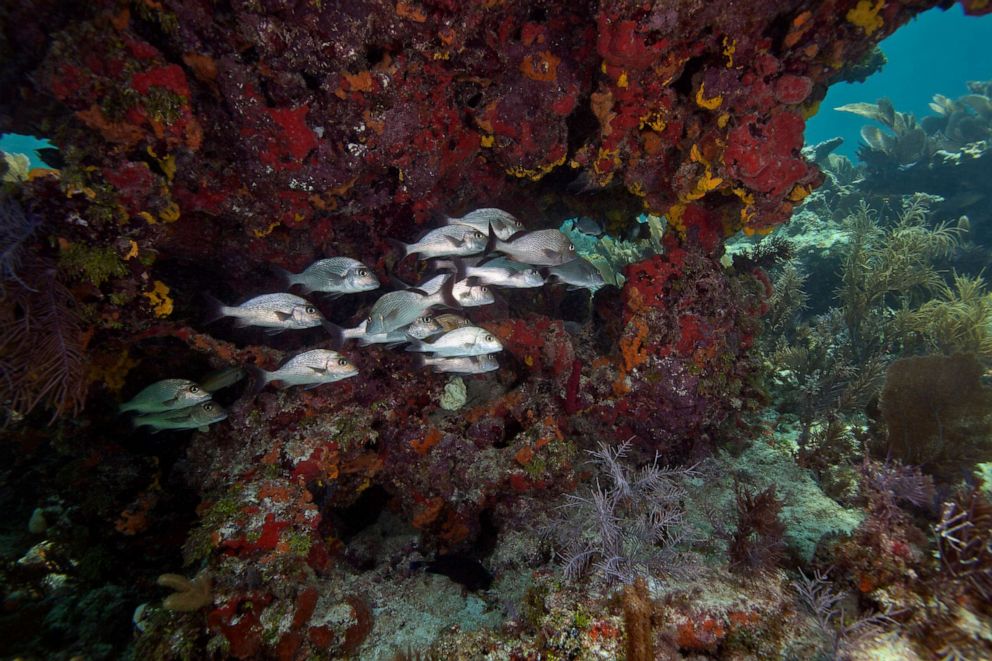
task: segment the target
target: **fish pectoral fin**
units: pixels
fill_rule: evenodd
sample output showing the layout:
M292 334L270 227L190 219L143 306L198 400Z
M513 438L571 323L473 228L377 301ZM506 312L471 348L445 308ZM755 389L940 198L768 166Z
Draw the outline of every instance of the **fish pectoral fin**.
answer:
M327 371L325 368L315 367L311 366L310 369L315 373L323 375L327 373Z
M208 425L202 425L196 429L200 432L206 432L210 429Z
M286 321L292 318L293 314L276 310L274 313L276 317L279 321Z
M443 236L452 246L457 247L462 247L465 243L464 239L459 239L455 237L448 235Z
M284 329L280 328L270 328L265 330L265 334L271 336L277 335L283 332Z
M171 407L176 404L178 400L178 396L168 399L163 401L162 403L166 406Z
M558 252L554 250L547 248L543 249L542 248L542 252L546 257L550 257L549 258L558 256Z

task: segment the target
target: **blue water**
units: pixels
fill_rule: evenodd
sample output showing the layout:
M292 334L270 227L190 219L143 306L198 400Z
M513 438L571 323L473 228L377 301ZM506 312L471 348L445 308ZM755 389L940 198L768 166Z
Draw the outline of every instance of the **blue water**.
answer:
M46 140L30 136L15 134L2 134L0 137L0 151L11 153L17 153L26 154L29 158L31 168L40 167L49 167L39 159L36 150L54 146Z
M992 14L981 17L965 16L959 4L946 11L935 9L926 12L898 30L879 45L889 60L883 69L862 83L837 83L830 88L817 115L809 120L806 132L807 144L813 144L837 136L843 137L845 142L836 152L854 158L860 141L860 128L871 121L852 114L835 111L835 107L854 102L873 102L884 96L892 100L897 111L914 113L918 119L933 112L927 107L933 95L938 93L953 98L967 94L966 80L992 80L992 57L988 46L992 43Z

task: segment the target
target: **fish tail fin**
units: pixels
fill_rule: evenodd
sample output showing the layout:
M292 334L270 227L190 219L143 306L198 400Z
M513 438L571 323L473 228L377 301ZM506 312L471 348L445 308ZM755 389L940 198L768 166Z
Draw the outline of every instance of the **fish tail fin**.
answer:
M227 306L214 296L208 293L204 293L204 297L206 301L206 323L212 323L228 315L227 314Z
M408 345L405 350L408 352L423 352L425 349L425 342L419 339L411 338Z
M455 282L455 278L448 278L442 285L439 292L443 304L449 307L456 308L461 308L460 304L453 294L453 289Z
M341 348L347 340L344 329L326 320L321 324L330 337L333 350L337 350Z
M450 262L454 268L454 273L453 280L460 281L466 279L467 267L464 260L460 257L455 256L450 259Z
M538 270L541 275L547 283L552 284L556 283L559 279L557 275L551 272L551 269L548 267L545 267L538 269Z
M275 265L271 265L271 269L274 274L279 277L283 285L288 288L298 283L297 279L297 275L286 269Z
M397 252L400 259L404 258L410 254L410 245L393 238L387 238L386 240L389 245Z
M252 365L245 367L251 380L250 393L253 396L261 392L270 380L270 374L257 366Z
M489 234L484 252L486 254L499 250L499 240L492 224L490 222L489 227Z

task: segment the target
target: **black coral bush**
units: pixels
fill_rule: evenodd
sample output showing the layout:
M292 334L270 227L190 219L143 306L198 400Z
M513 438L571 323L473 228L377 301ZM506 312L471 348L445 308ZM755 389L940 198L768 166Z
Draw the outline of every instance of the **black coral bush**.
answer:
M596 472L593 484L580 493L569 495L567 503L560 508L558 517L546 532L557 555L563 563L566 577L573 581L593 570L608 581L630 583L640 574L673 572L686 564L687 557L678 549L690 531L685 519L683 480L694 473L692 468L666 468L658 466L657 460L637 470L625 461L629 447L629 441L615 447L600 445L598 450L590 452Z
M37 224L10 199L0 201L0 250L3 284L0 294L0 399L5 411L5 424L42 406L50 409L57 415L78 412L83 406L86 389L86 367L82 332L73 294L58 279L55 264L29 250L29 239Z

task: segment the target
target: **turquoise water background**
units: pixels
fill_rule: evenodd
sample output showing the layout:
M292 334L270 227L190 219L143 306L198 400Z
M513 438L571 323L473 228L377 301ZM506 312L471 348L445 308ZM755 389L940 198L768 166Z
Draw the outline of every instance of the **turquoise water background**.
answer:
M931 113L927 105L934 94L939 93L952 98L967 94L966 81L992 79L992 15L981 17L966 17L958 4L947 10L933 9L919 16L881 43L881 47L889 60L884 68L863 83L838 83L831 87L817 114L809 120L806 132L807 144L814 144L836 136L844 137L844 144L836 151L854 158L860 141L860 128L869 120L833 109L838 106L858 101L873 102L883 96L891 99L896 109L903 112L913 112L918 119ZM0 150L28 154L34 167L43 165L34 152L39 147L50 146L31 137L9 134L0 136Z
M967 94L966 80L992 80L992 14L981 17L965 16L959 4L948 10L932 9L922 14L879 44L889 61L882 69L862 83L838 83L830 87L817 115L809 120L806 131L806 144L814 144L836 136L844 137L844 144L835 151L854 158L859 144L861 127L871 121L859 116L834 110L838 106L855 102L874 102L883 96L891 99L897 111L913 113L918 119L933 112L927 107L933 95L938 93L953 98Z

